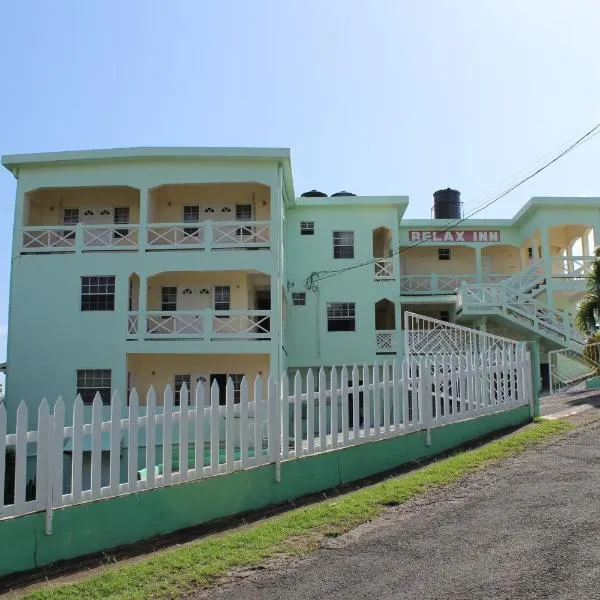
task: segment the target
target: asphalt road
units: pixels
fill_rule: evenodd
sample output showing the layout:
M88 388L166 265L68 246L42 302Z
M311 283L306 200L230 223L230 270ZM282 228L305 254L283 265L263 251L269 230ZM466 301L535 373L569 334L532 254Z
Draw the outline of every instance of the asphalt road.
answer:
M417 500L387 511L384 516L337 539L328 540L322 548L302 559L279 560L259 569L236 573L221 587L200 592L192 598L228 599L292 600L427 599L580 599L600 598L600 424L591 422L565 437L506 461L495 467L463 479L460 483L428 494ZM597 408L586 413L600 413Z

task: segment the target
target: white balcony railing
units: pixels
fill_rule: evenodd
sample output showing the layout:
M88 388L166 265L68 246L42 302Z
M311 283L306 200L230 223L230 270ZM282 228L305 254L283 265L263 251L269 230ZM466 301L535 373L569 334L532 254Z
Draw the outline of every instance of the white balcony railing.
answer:
M73 251L75 247L75 241L76 231L74 227L63 226L59 227L45 227L28 227L23 229L22 240L22 252L45 252L68 251Z
M138 248L139 225L128 225L105 226L107 225L86 225L82 227L83 241L83 250L134 250Z
M207 221L199 223L165 223L149 224L141 231L138 224L54 226L25 227L22 232L21 253L40 253L123 250L137 250L144 240L146 250L200 249L204 250L219 249L270 248L271 226L270 221L244 221L216 222Z
M393 271L393 257L386 257L384 258L376 258L374 264L374 277L376 280L389 279L393 279L394 276Z
M191 248L205 248L204 225L198 224L193 225L176 223L167 223L165 224L153 224L148 226L147 231L147 246L151 249L168 249Z
M145 329L143 333L139 331L140 315L136 312L128 313L127 338L162 339L200 339L204 340L229 339L235 340L254 339L270 339L270 311L228 311L199 310L195 311L147 311L141 322L145 321Z
M396 353L396 330L376 330L376 351L379 353Z
M429 275L414 275L402 276L400 282L400 289L402 294L454 294L463 282L471 283L475 283L477 279L476 275L459 275L451 276L439 275L434 273Z

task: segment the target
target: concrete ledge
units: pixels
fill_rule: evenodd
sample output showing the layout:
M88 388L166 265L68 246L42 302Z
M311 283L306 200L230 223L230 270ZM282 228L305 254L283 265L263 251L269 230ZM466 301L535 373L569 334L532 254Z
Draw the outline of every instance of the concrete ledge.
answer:
M499 430L530 422L530 407L519 408L431 429L431 445L426 445L426 431L421 431L401 436L283 462L281 466L281 482L275 482L275 465L268 465L235 473L87 503L54 510L53 535L46 536L44 530L44 512L0 521L0 576L35 568L61 560L85 555L146 539L236 514L262 508L313 493L326 490L384 472L412 461L427 458Z

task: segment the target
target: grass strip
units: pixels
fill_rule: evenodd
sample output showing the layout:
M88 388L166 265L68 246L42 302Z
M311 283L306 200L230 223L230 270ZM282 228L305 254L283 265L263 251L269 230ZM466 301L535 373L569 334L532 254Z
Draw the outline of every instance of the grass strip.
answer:
M341 534L380 515L387 506L398 505L432 488L451 483L463 476L500 459L514 455L553 436L566 432L573 425L561 420L543 420L524 428L515 433L472 450L461 452L410 472L335 498L287 512L256 524L205 538L183 547L161 551L139 562L109 567L100 575L93 575L81 582L53 587L49 583L25 597L34 600L102 599L123 600L154 598L175 598L192 590L209 585L232 569L256 565L270 557L281 554L300 554L315 548L323 537Z

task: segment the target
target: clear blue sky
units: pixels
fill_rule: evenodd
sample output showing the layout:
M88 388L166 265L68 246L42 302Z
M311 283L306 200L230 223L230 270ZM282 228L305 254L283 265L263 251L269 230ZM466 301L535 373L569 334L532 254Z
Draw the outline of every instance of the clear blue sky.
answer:
M466 205L480 202L600 119L600 79L598 75L600 4L594 0L420 0L249 0L101 0L22 0L0 3L0 55L2 59L0 86L0 154L144 145L237 146L290 146L297 193L314 187L330 193L343 189L364 194L409 194L411 202L409 217L428 217L434 189L457 186ZM532 195L600 195L599 136L553 168L484 213L485 217L509 217ZM0 222L0 359L4 359L15 181L7 171L0 172L0 199L4 208ZM49 281L30 293L48 293Z

